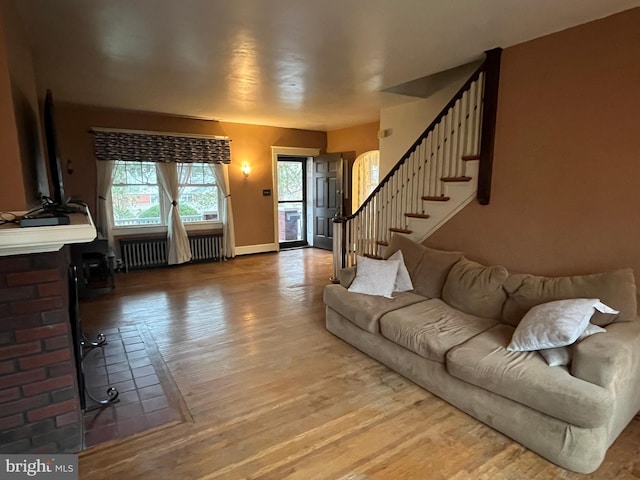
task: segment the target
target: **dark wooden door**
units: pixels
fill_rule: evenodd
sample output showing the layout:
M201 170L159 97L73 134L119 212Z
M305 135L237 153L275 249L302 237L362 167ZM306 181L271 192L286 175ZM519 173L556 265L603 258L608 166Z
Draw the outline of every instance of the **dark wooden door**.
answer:
M341 154L327 154L315 157L313 162L314 200L313 216L314 228L314 233L313 245L318 248L333 250L333 217L343 214L340 208L342 201L342 170L343 162Z

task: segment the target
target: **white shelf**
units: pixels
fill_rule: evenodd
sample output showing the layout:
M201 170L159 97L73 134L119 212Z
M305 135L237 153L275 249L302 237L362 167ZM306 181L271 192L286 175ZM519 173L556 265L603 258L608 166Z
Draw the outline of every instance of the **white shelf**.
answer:
M8 224L0 225L0 256L28 254L58 251L66 244L91 242L96 236L96 230L88 210L86 215L79 213L69 214L70 225L43 226L23 228L15 224ZM19 216L26 212L12 212Z

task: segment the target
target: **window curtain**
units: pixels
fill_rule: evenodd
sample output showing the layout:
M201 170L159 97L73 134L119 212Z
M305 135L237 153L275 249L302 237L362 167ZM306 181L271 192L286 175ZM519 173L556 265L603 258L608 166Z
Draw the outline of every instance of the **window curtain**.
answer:
M178 205L180 193L180 178L186 179L189 175L190 165L187 169L186 164L180 166L180 174L178 171L178 164L174 163L157 163L156 170L158 174L158 178L161 188L171 203L167 221L168 229L167 242L168 240L168 264L171 265L185 263L190 261L192 257L188 236L185 228L180 216Z
M113 182L115 167L115 162L109 161L97 162L97 227L103 238L107 239L109 246L113 248L114 244L113 239L113 217L111 197L111 189Z
M228 174L228 166L225 164L209 164L212 172L215 177L217 185L224 198L222 204L222 212L221 219L223 224L224 258L235 258L235 241L234 224Z

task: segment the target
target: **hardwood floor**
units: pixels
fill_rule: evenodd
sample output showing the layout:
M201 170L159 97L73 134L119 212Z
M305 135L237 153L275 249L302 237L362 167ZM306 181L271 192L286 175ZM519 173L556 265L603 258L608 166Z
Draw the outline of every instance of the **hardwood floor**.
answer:
M331 254L311 248L237 258L225 263L203 264L119 274L115 292L82 304L82 315L88 330L143 322L151 333L183 397L190 420L87 450L80 455L80 479L91 479L319 479L361 480L370 479L571 479L575 478L640 479L640 421L636 418L610 449L604 465L591 477L570 473L553 465L425 391L325 331L322 291L331 273Z

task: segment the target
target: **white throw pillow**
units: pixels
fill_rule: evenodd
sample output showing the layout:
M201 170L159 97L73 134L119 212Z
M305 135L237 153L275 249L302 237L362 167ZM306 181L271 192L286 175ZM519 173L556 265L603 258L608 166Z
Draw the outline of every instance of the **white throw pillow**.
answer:
M396 280L397 274L400 264L398 260L377 260L365 257L357 256L357 269L355 278L348 289L349 292L361 293L369 295L377 295L392 298L392 294Z
M572 357L572 345L569 346L552 348L540 350L539 352L549 366L567 366L571 363ZM585 330L575 343L578 343L588 336L598 333L606 333L605 329L596 325L589 323Z
M409 291L414 289L410 276L405 264L402 252L401 250L397 250L396 252L387 259L387 261L399 261L400 263L397 274L393 291L398 292L402 292Z
M530 309L520 322L515 331L507 350L512 351L531 351L566 346L575 342L586 329L593 314L597 310L603 313L619 313L596 299L579 298L556 301L538 305Z
M570 364L572 359L572 352L570 347L555 347L557 348L552 348L540 350L539 352L549 366L566 366Z

